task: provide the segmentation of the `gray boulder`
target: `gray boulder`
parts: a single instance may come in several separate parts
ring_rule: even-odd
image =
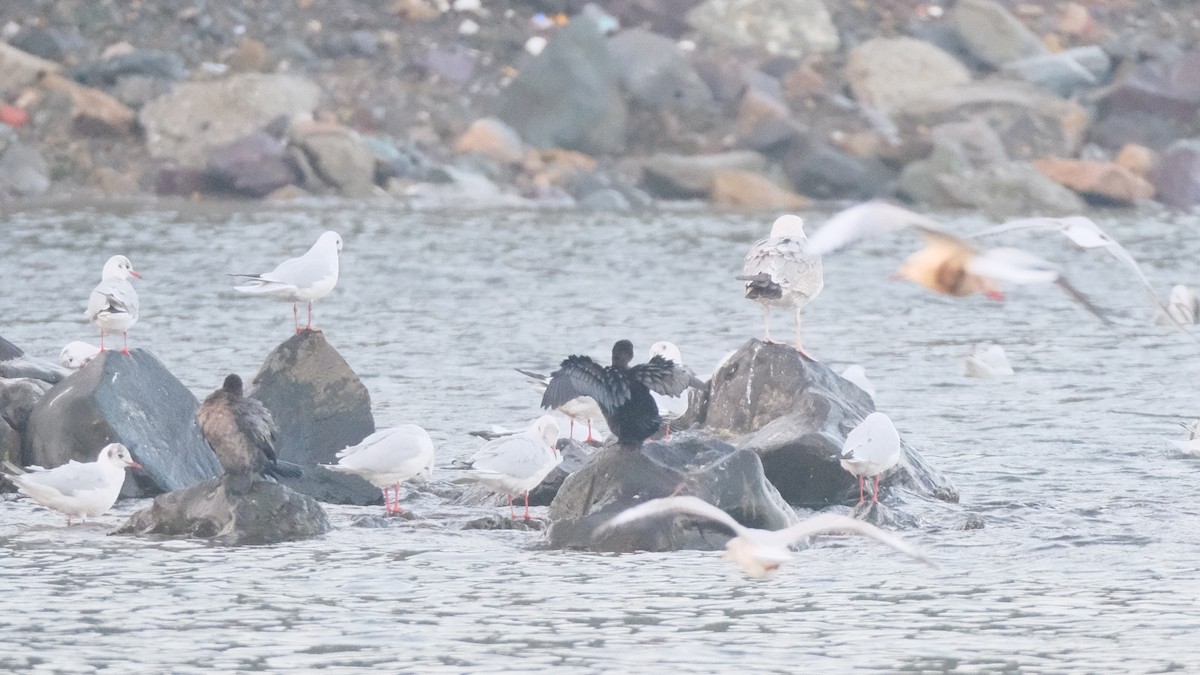
[[[277,452],[279,458],[308,467],[318,464],[336,462],[336,453],[348,446],[356,444],[375,430],[370,395],[365,386],[342,357],[327,341],[323,332],[306,330],[292,336],[273,350],[253,379],[249,395],[263,402],[270,411],[279,429]]]
[[[792,144],[782,161],[783,172],[796,192],[808,196],[823,199],[852,199],[863,200],[884,195],[890,191],[894,173],[878,158],[853,155],[821,142],[797,142]]]
[[[1022,58],[1046,54],[1048,50],[1038,37],[1003,6],[993,0],[960,0],[951,14],[950,20],[962,41],[971,54],[988,65],[998,68],[1006,63]]]
[[[290,155],[304,174],[304,187],[314,191],[330,187],[341,196],[352,197],[367,197],[375,194],[374,181],[376,164],[375,155],[371,147],[356,131],[336,125],[316,123],[292,126],[289,144]]]
[[[728,171],[742,171],[759,172],[766,169],[767,161],[763,155],[748,150],[702,155],[657,154],[641,160],[642,175],[642,186],[655,196],[665,198],[694,198],[707,196],[711,192],[714,176],[718,173]]]
[[[678,48],[675,41],[642,29],[625,30],[608,40],[608,48],[626,90],[634,100],[650,108],[684,110],[707,105],[713,101],[712,93],[697,73],[687,56]]]
[[[1010,161],[966,171],[957,175],[939,176],[939,183],[948,200],[948,205],[981,210],[990,217],[1002,219],[1030,213],[1037,213],[1049,216],[1064,216],[1078,213],[1087,208],[1083,198],[1069,189],[1053,181],[1027,161]]]
[[[71,460],[94,461],[97,450],[110,442],[123,442],[143,469],[129,472],[121,494],[127,497],[143,497],[183,488],[222,473],[218,460],[200,432],[196,418],[199,401],[149,351],[135,348],[129,356],[111,350],[101,353],[84,368],[52,387],[32,408],[24,435],[24,463],[54,468]]]
[[[1167,117],[1183,123],[1191,123],[1195,121],[1197,109],[1200,105],[1200,50],[1192,50],[1181,54],[1173,58],[1150,60],[1136,66],[1117,82],[1105,100],[1106,114],[1136,114]]]
[[[35,405],[52,385],[44,380],[29,378],[14,379],[0,378],[0,416],[10,427],[18,432],[22,432],[26,429],[29,417]]]
[[[135,513],[115,533],[123,534],[202,538],[226,545],[259,545],[306,539],[324,534],[331,529],[327,515],[315,500],[268,480],[255,480],[244,493],[227,488],[227,477],[209,479],[188,488],[158,496],[151,506]]]
[[[944,87],[965,84],[971,81],[970,73],[962,63],[949,54],[930,43],[907,37],[872,39],[856,47],[850,52],[845,69],[845,76],[856,99],[865,104],[885,110],[889,110],[922,94]]]
[[[817,508],[836,503],[852,503],[858,501],[857,480],[840,466],[839,458],[847,433],[876,408],[869,395],[819,362],[808,360],[788,345],[764,343],[753,338],[726,360],[711,378],[702,422],[708,430],[734,436],[734,445],[760,454],[766,476],[790,504]],[[958,501],[958,493],[948,478],[934,471],[912,447],[905,443],[901,463],[882,478],[886,486],[905,486],[922,495],[946,501]]]
[[[51,185],[49,165],[40,151],[34,146],[19,140],[12,140],[0,156],[0,195],[6,194],[23,197],[35,197],[45,194]]]
[[[52,384],[56,384],[70,375],[72,371],[52,362],[32,356],[25,355],[7,360],[0,360],[0,378],[18,379],[25,378],[35,379]]]
[[[296,183],[301,178],[294,162],[285,152],[285,145],[282,140],[264,130],[258,130],[240,138],[214,152],[209,158],[205,172],[208,182],[214,189],[242,196],[258,198],[264,197],[280,187]]]
[[[172,92],[149,103],[141,109],[138,119],[145,132],[147,148],[152,158],[172,161],[187,167],[202,168],[213,151],[261,128],[282,115],[290,118],[298,114],[308,114],[318,107],[321,91],[312,81],[293,76],[245,73],[214,81],[180,83]]]
[[[335,472],[318,466],[304,468],[301,476],[297,478],[277,477],[276,481],[299,493],[309,496],[321,502],[361,506],[382,505],[383,499],[381,491],[359,476]]]
[[[595,529],[614,515],[645,500],[679,494],[694,495],[719,506],[747,526],[778,530],[797,521],[796,515],[764,475],[762,464],[755,453],[738,449],[712,435],[696,431],[673,435],[671,442],[650,441],[634,451],[614,444],[602,448],[583,468],[568,476],[550,507],[549,547],[609,551],[700,549],[721,549],[729,537],[722,527],[682,518],[650,519],[621,528],[596,539]]]
[[[1,337],[0,338],[0,362],[11,360],[24,355],[24,351],[12,343]]]
[[[496,115],[517,131],[526,142],[541,147],[559,147],[594,154],[612,153],[623,149],[625,142],[627,108],[620,91],[620,79],[603,37],[592,21],[580,19],[566,25],[543,52],[526,66],[512,83],[500,93]]]
[[[1017,77],[1051,93],[1065,98],[1101,84],[1107,79],[1112,67],[1111,59],[1102,48],[1093,45],[1051,54],[1035,56],[1008,62],[1002,69],[1004,73]]]
[[[1162,202],[1181,209],[1188,210],[1200,204],[1200,139],[1185,139],[1177,142],[1166,150],[1148,176],[1156,190],[1157,198]]]
[[[722,49],[743,50],[763,50],[772,55],[792,57],[799,59],[815,54],[836,51],[840,45],[840,38],[829,11],[823,0],[707,0],[687,13],[687,20],[694,30],[700,42]]]
[[[187,79],[188,71],[181,57],[175,53],[151,49],[138,49],[131,52],[117,55],[107,59],[82,65],[74,71],[74,80],[86,85],[101,88],[111,87],[124,77],[141,76],[173,82]]]

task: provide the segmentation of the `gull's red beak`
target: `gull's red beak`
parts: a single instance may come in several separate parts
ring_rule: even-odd
[[[133,277],[141,279],[142,275],[135,271],[130,270],[130,273]]]
[[[143,467],[139,462],[130,460],[132,461],[127,465],[132,468],[138,469],[142,469]]]
[[[985,291],[985,295],[989,298],[993,300],[999,301],[1003,301],[1005,297],[1003,293],[997,290],[989,290]]]

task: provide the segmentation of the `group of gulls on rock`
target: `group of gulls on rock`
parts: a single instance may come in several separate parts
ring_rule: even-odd
[[[770,342],[770,309],[791,309],[795,314],[795,349],[811,359],[801,343],[801,310],[818,296],[824,285],[821,257],[865,237],[913,228],[925,237],[925,247],[908,257],[895,275],[952,297],[979,293],[1002,300],[1002,284],[1055,283],[1104,322],[1109,320],[1051,264],[1016,248],[979,248],[973,240],[1023,230],[1055,230],[1083,249],[1103,249],[1129,268],[1152,296],[1162,319],[1181,327],[1200,310],[1196,297],[1173,289],[1169,305],[1161,302],[1138,265],[1123,247],[1085,217],[1023,219],[994,227],[965,238],[948,232],[930,218],[879,200],[854,206],[836,214],[810,240],[799,217],[786,214],[775,221],[768,236],[752,244],[740,276],[746,297],[763,305],[765,341]],[[651,437],[687,411],[686,389],[705,386],[683,363],[678,347],[670,342],[655,343],[646,362],[633,365],[634,347],[628,339],[615,342],[608,366],[583,355],[570,355],[548,376],[521,370],[542,394],[541,407],[562,412],[569,418],[568,436],[574,438],[574,423],[587,424],[587,439],[612,434],[621,448],[636,448]],[[833,531],[867,536],[921,560],[925,556],[899,538],[858,519],[825,513],[776,532],[744,527],[719,508],[695,497],[674,496],[646,501],[608,520],[597,534],[646,518],[672,513],[718,521],[734,532],[724,553],[751,576],[767,576],[792,556],[788,547],[804,538]],[[298,477],[301,467],[277,459],[278,430],[266,406],[245,394],[240,376],[230,374],[219,389],[206,398],[197,412],[200,427],[230,479],[230,490],[246,490],[256,476]],[[557,443],[562,433],[557,417],[543,415],[523,432],[502,434],[487,441],[467,462],[453,462],[461,477],[507,496],[511,515],[515,517],[514,498],[525,495],[525,519],[530,518],[528,495],[563,460]],[[123,444],[113,443],[101,450],[95,463],[72,462],[54,469],[6,467],[8,479],[34,500],[71,518],[95,517],[108,510],[117,499],[127,467],[139,467]],[[330,470],[361,476],[383,492],[386,513],[400,513],[400,484],[431,480],[435,445],[421,426],[406,424],[376,431],[360,443],[339,452]],[[268,273],[233,275],[245,281],[236,290],[292,303],[295,331],[313,330],[312,304],[329,294],[337,282],[341,236],[326,231],[304,255],[285,261]],[[128,332],[138,319],[138,297],[128,279],[140,278],[127,257],[118,254],[108,260],[88,302],[87,317],[101,329],[101,348],[78,342],[66,345],[60,360],[79,369],[104,348],[104,336],[119,333],[126,339],[122,353],[128,354]],[[880,477],[902,460],[901,440],[890,418],[874,411],[848,433],[840,457],[842,467],[859,478],[860,505],[866,501],[866,480],[875,478],[870,501],[878,502]],[[873,397],[875,393],[861,366],[850,366],[842,375]],[[995,354],[980,349],[975,356],[979,368],[995,366]],[[308,321],[301,328],[298,304],[307,303]]]

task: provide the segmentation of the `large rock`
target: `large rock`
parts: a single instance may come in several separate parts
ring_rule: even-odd
[[[1056,182],[1084,196],[1107,203],[1130,205],[1140,200],[1154,198],[1155,190],[1151,183],[1129,170],[1110,162],[1052,157],[1047,157],[1032,162],[1037,169]]]
[[[992,0],[960,0],[955,6],[950,19],[962,42],[972,55],[988,65],[997,68],[1010,61],[1047,53],[1047,49],[1035,34],[1015,17],[1002,5]]]
[[[290,132],[290,147],[293,151],[291,155],[301,167],[301,173],[305,175],[305,188],[318,189],[324,186],[332,187],[340,196],[353,197],[366,197],[374,195],[375,155],[370,146],[357,132],[333,123],[314,122],[294,125]]]
[[[497,116],[517,131],[526,142],[540,147],[558,147],[596,154],[614,153],[623,149],[625,142],[627,109],[620,91],[620,79],[602,35],[591,20],[579,19],[569,23],[537,58],[528,64],[511,84],[501,92],[497,106]]]
[[[147,147],[151,157],[173,161],[185,166],[202,168],[213,151],[265,126],[277,117],[311,113],[318,105],[321,93],[317,85],[308,80],[293,76],[246,73],[215,81],[181,83],[169,94],[153,101],[142,108],[138,118],[146,134]]]
[[[0,336],[0,362],[2,362],[17,358],[25,354],[18,346],[1,337]]]
[[[740,171],[719,171],[714,174],[711,195],[713,204],[720,207],[751,209],[769,209],[790,211],[804,209],[810,206],[809,200],[804,197],[777,185],[760,173]]]
[[[1003,72],[1015,76],[1058,96],[1069,97],[1079,92],[1099,85],[1108,78],[1112,67],[1112,60],[1103,49],[1095,45],[1011,61],[1004,65]]]
[[[1081,144],[1089,119],[1089,113],[1077,104],[1054,96],[1026,83],[990,81],[940,89],[906,103],[897,109],[896,123],[903,129],[930,128],[943,123],[981,118],[1001,137],[1010,159],[1024,159],[1050,155],[1074,156]]]
[[[1146,61],[1131,70],[1117,84],[1105,101],[1106,114],[1128,114],[1133,113],[1168,117],[1184,123],[1194,122],[1197,109],[1200,105],[1200,50],[1186,52],[1172,59]]]
[[[27,378],[15,379],[0,378],[0,417],[15,431],[23,433],[27,427],[28,420],[36,404],[52,386],[49,382],[38,379]]]
[[[948,53],[929,43],[907,37],[872,39],[854,48],[848,58],[844,74],[857,101],[888,111],[932,91],[945,87],[965,84],[971,81],[970,73],[964,65]]]
[[[713,101],[712,93],[697,73],[687,56],[678,47],[675,40],[638,28],[624,31],[609,39],[608,46],[623,84],[633,99],[650,108],[663,109],[689,109],[706,105]]]
[[[42,154],[35,146],[15,139],[0,156],[0,196],[7,195],[26,197],[34,197],[42,195],[48,190],[51,184],[49,165]]]
[[[226,545],[259,545],[306,539],[324,534],[331,529],[327,515],[315,500],[269,480],[255,480],[243,494],[228,488],[227,477],[209,479],[188,488],[158,496],[151,506],[135,513],[117,530],[117,534],[151,535],[202,538]]]
[[[760,172],[766,168],[766,158],[754,151],[733,151],[724,153],[705,155],[689,155],[657,154],[641,161],[643,176],[641,185],[656,196],[667,198],[691,198],[708,196],[711,192],[715,175],[721,172],[736,171]]]
[[[262,198],[281,187],[296,183],[300,177],[294,161],[285,152],[285,142],[265,130],[259,130],[240,138],[214,152],[208,161],[205,173],[209,182],[214,189],[246,197]]]
[[[362,506],[380,505],[384,503],[381,491],[359,476],[331,471],[323,467],[305,467],[300,477],[296,478],[278,477],[276,481],[299,493],[309,496],[321,502]]]
[[[593,537],[595,528],[621,511],[645,500],[679,494],[694,495],[720,506],[745,525],[775,530],[797,522],[795,514],[764,476],[762,464],[753,452],[738,449],[710,435],[689,432],[675,435],[669,443],[652,441],[632,451],[617,445],[607,446],[594,455],[587,465],[567,478],[550,507],[551,527],[547,536],[550,547],[613,551],[699,549],[720,549],[728,538],[721,527],[706,523],[697,529],[694,522],[675,519],[650,519],[618,529],[598,539]]]
[[[140,76],[169,81],[180,81],[187,78],[188,71],[181,57],[172,52],[150,49],[136,49],[130,52],[118,54],[106,59],[85,64],[75,69],[73,76],[81,84],[98,87],[112,87],[125,77]]]
[[[43,72],[57,72],[61,68],[58,64],[52,61],[35,56],[0,40],[0,91],[7,92],[17,92],[35,82]]]
[[[136,124],[136,116],[132,109],[103,91],[77,83],[56,73],[45,73],[39,80],[40,86],[44,89],[65,94],[71,102],[71,113],[74,131],[84,135],[118,135],[133,134]]]
[[[1158,163],[1149,173],[1149,178],[1156,189],[1159,201],[1183,209],[1190,209],[1200,204],[1200,139],[1185,139],[1175,143],[1164,153]]]
[[[1011,161],[975,169],[967,170],[957,175],[940,176],[938,182],[948,201],[947,205],[981,210],[991,217],[1001,219],[1034,213],[1050,216],[1066,216],[1082,212],[1087,206],[1080,196],[1052,180],[1027,161]]]
[[[839,457],[847,433],[876,408],[869,394],[820,363],[805,358],[787,344],[767,344],[755,339],[748,341],[719,367],[709,382],[707,403],[701,421],[708,430],[734,436],[734,445],[760,454],[766,476],[790,504],[815,507],[857,500],[857,480],[840,466]],[[958,493],[949,479],[933,470],[912,447],[905,443],[901,463],[884,475],[887,486],[905,486],[922,495],[948,501],[958,501]]]
[[[793,143],[782,161],[783,171],[794,189],[800,194],[821,199],[868,199],[886,194],[890,189],[893,173],[879,158],[853,155],[821,142],[807,143]]]
[[[770,54],[798,58],[838,50],[841,39],[823,0],[707,0],[687,13],[687,21],[695,31],[700,42],[722,49],[743,50],[763,50]]]
[[[323,332],[306,330],[293,336],[274,349],[252,382],[251,396],[263,402],[271,412],[279,430],[277,453],[279,458],[306,466],[336,462],[336,453],[348,446],[356,444],[375,430],[369,392],[339,353],[329,344]]]
[[[1002,142],[993,129],[982,119],[977,118],[967,121],[942,124],[932,129],[930,133],[933,146],[929,156],[924,159],[907,164],[902,171],[899,180],[899,191],[914,201],[937,207],[947,207],[959,205],[955,195],[957,191],[944,187],[954,183],[962,175],[969,171],[1007,162],[1008,158]]]
[[[103,352],[82,369],[56,385],[43,395],[30,413],[24,439],[24,462],[51,468],[73,460],[94,461],[97,450],[110,442],[123,442],[143,468],[128,472],[122,494],[126,496],[149,496],[186,487],[221,473],[219,462],[201,433],[196,418],[198,400],[151,353],[143,349],[134,349],[130,356],[113,351]]]

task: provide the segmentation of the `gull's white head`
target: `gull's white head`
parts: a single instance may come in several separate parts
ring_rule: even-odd
[[[790,214],[779,216],[773,224],[770,234],[771,238],[788,237],[805,237],[804,222],[800,217]]]
[[[103,448],[100,452],[97,459],[98,462],[116,465],[123,469],[126,467],[138,468],[142,468],[142,465],[132,459],[130,452],[122,443],[110,443]]]
[[[315,246],[316,247],[335,247],[337,252],[340,253],[343,248],[343,244],[342,239],[339,234],[333,231],[325,231],[319,238]]]
[[[127,257],[122,255],[114,255],[105,263],[102,273],[102,279],[108,279],[112,278],[127,279],[131,277],[141,278],[141,275],[134,270],[131,263]]]
[[[650,357],[660,356],[671,361],[677,365],[682,365],[683,363],[679,348],[674,343],[667,341],[661,341],[653,344],[650,348]]]
[[[535,421],[530,430],[532,437],[557,455],[557,441],[560,436],[560,429],[557,421],[552,415],[542,415]]]
[[[95,357],[99,352],[99,348],[90,344],[80,341],[74,341],[67,344],[61,351],[59,357],[59,364],[67,368],[74,370],[81,369]]]

